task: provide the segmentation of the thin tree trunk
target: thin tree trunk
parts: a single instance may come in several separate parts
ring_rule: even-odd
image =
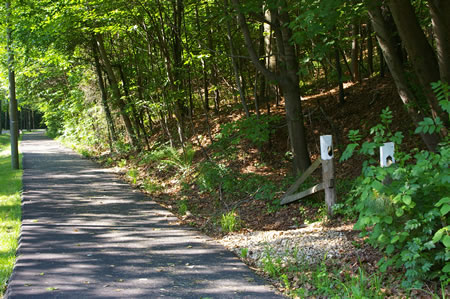
[[[370,22],[368,22],[367,25],[367,56],[368,65],[369,77],[371,77],[374,71],[373,62],[373,49],[372,28]]]
[[[269,80],[279,82],[285,97],[285,104],[286,116],[291,147],[294,158],[293,168],[295,173],[304,172],[311,164],[307,148],[305,127],[304,127],[300,96],[299,79],[297,74],[299,70],[295,47],[291,44],[292,33],[288,25],[290,20],[286,10],[287,5],[285,1],[279,1],[280,14],[276,8],[271,9],[272,24],[276,24],[273,29],[276,39],[279,58],[280,63],[283,67],[279,75],[272,72],[261,62],[254,48],[249,29],[244,16],[240,11],[240,7],[239,0],[233,0],[234,7],[237,12],[238,20],[250,58],[257,69]]]
[[[9,112],[5,112],[4,117],[5,115],[4,120],[4,126],[5,130],[7,130],[11,127],[8,126],[9,122]]]
[[[31,118],[32,111],[29,109],[27,110],[28,122],[28,131],[32,131],[32,127]]]
[[[352,82],[356,81],[355,80],[355,79],[352,69],[349,64],[344,50],[340,48],[339,49],[341,54],[344,61],[344,63],[350,75]]]
[[[359,59],[358,60],[359,54],[359,47],[360,49],[359,40],[359,23],[355,21],[352,25],[352,43],[351,60],[352,58],[351,65],[353,77],[353,82],[360,81]]]
[[[234,47],[231,34],[231,27],[230,22],[227,22],[227,36],[229,44],[231,59],[235,78],[237,87],[239,92],[241,101],[246,117],[249,117],[250,115],[246,100],[245,93],[241,85],[241,83],[238,65],[236,61],[234,50]],[[228,1],[226,0],[225,1],[226,6],[228,6]]]
[[[399,34],[406,49],[411,63],[420,82],[434,117],[438,116],[447,123],[448,121],[448,114],[443,113],[431,87],[431,83],[440,80],[439,67],[436,56],[423,31],[422,30],[415,14],[414,8],[410,0],[391,0],[387,2],[397,27]]]
[[[2,133],[3,128],[2,117],[2,105],[3,101],[4,100],[0,99],[0,136]]]
[[[103,61],[104,66],[109,79],[115,101],[119,107],[120,113],[124,122],[127,133],[133,147],[137,147],[137,142],[136,137],[134,133],[132,124],[130,119],[126,111],[126,105],[121,96],[120,89],[119,91],[118,81],[115,75],[105,49],[103,39],[101,35],[97,34],[96,36],[96,40],[100,55]]]
[[[143,134],[145,137],[145,129],[140,118],[136,108],[130,97],[128,82],[124,72],[123,69],[122,65],[118,65],[119,72],[121,79],[123,87],[124,93],[128,103],[127,104],[131,109],[133,117],[134,123],[135,132],[136,132],[138,139],[138,147],[140,147],[140,143],[143,138]]]
[[[98,49],[94,39],[92,43],[92,48],[94,59],[95,65],[98,81],[99,88],[101,93],[101,103],[106,119],[111,138],[113,144],[117,141],[117,137],[116,130],[110,109],[108,104],[107,93],[104,83],[101,67],[98,55]]]
[[[431,15],[432,19],[433,30],[435,35],[437,55],[440,73],[441,80],[445,82],[450,83],[450,0],[428,0]]]
[[[134,53],[135,59],[136,70],[137,78],[137,92],[138,98],[140,103],[144,103],[144,97],[143,93],[144,91],[142,74],[138,57],[137,53]],[[144,109],[141,109],[139,113],[140,123],[143,134],[143,137],[146,144],[148,150],[150,147],[149,141],[148,139],[144,121]],[[150,122],[151,124],[151,119]]]
[[[345,93],[343,83],[342,75],[342,71],[340,59],[339,49],[336,46],[335,51],[335,60],[337,73],[338,77],[339,91],[339,102],[340,104],[344,104],[345,102]]]
[[[11,0],[6,0],[7,22],[7,37],[8,67],[9,93],[10,103],[9,107],[10,121],[10,129],[11,151],[11,159],[12,169],[19,169],[20,167],[19,163],[18,144],[19,133],[18,122],[18,112],[16,95],[15,76],[15,70],[14,55],[12,43],[11,12]]]
[[[377,51],[379,59],[380,73],[380,77],[383,78],[385,77],[385,61],[384,56],[382,50],[380,46],[377,46]]]

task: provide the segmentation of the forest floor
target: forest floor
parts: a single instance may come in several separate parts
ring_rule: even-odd
[[[228,182],[226,174],[215,190],[204,190],[198,182],[204,164],[219,152],[229,150],[214,145],[220,137],[221,127],[225,124],[243,119],[243,115],[237,104],[222,107],[218,115],[210,110],[208,118],[203,114],[194,115],[189,131],[193,136],[190,141],[196,151],[191,164],[186,167],[162,166],[161,161],[149,160],[137,155],[100,155],[99,161],[109,166],[116,166],[118,172],[134,186],[151,195],[154,200],[178,216],[180,223],[191,225],[220,240],[250,265],[267,274],[267,269],[261,270],[264,249],[259,248],[259,255],[252,251],[250,239],[258,232],[262,239],[254,242],[267,244],[267,231],[277,236],[287,235],[291,232],[298,232],[295,238],[305,230],[314,231],[323,237],[333,231],[337,239],[344,239],[335,246],[341,247],[328,267],[350,273],[350,277],[361,275],[361,268],[368,277],[377,273],[376,263],[382,256],[379,252],[366,244],[357,231],[353,231],[353,223],[351,219],[339,217],[327,220],[323,192],[311,196],[304,200],[280,207],[277,202],[295,178],[291,175],[291,161],[286,154],[289,150],[287,129],[282,120],[274,127],[269,141],[258,147],[243,139],[230,145],[238,149],[226,158],[216,159],[214,163],[220,162],[226,173],[236,173],[244,176],[237,181]],[[379,123],[381,110],[389,106],[393,114],[394,121],[391,130],[404,132],[405,137],[401,150],[407,150],[415,147],[424,148],[419,137],[413,134],[414,128],[400,100],[391,78],[378,78],[364,79],[361,83],[345,84],[345,103],[339,104],[337,88],[302,97],[302,102],[311,161],[317,160],[320,151],[319,135],[333,135],[338,198],[339,202],[343,202],[352,187],[354,179],[360,174],[363,158],[354,157],[342,163],[337,162],[349,141],[347,137],[349,130],[359,129],[363,136],[368,136],[370,128]],[[257,175],[264,178],[262,185],[266,182],[277,187],[273,200],[262,200],[246,190],[245,175]],[[381,289],[381,296],[405,297],[404,293],[399,289],[400,275],[393,271],[385,276]],[[233,233],[227,233],[221,224],[225,216],[231,214],[236,225]],[[270,114],[284,116],[284,104],[270,106]],[[279,281],[274,283],[282,290],[299,287],[298,278],[288,277],[295,284],[289,287]],[[308,187],[319,182],[321,173],[318,169],[307,183]],[[226,193],[226,183],[236,184],[243,191]],[[430,297],[426,292],[414,291],[409,295],[425,298]],[[156,145],[162,134],[154,134],[149,142]],[[285,245],[290,242],[280,240]],[[435,289],[431,283],[429,290]],[[304,291],[308,294],[308,286]]]

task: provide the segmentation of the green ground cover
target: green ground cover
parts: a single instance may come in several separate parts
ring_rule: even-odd
[[[21,219],[21,201],[22,179],[22,170],[12,170],[10,156],[10,136],[4,134],[0,136],[0,296],[3,296],[7,282],[12,272],[15,263],[16,255],[16,251],[18,244],[18,239],[20,231]]]

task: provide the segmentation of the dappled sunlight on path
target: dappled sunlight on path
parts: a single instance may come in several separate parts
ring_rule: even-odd
[[[149,298],[164,297],[199,298],[203,297],[222,298],[275,298],[280,297],[231,253],[207,237],[190,228],[175,225],[177,218],[140,193],[136,192],[113,176],[109,170],[100,167],[38,133],[25,136],[22,146],[24,161],[23,223],[18,260],[7,294],[8,298]]]

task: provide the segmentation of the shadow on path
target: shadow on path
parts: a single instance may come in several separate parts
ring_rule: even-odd
[[[209,238],[190,228],[172,224],[177,220],[172,214],[116,178],[109,170],[100,168],[94,163],[81,157],[40,133],[25,134],[21,147],[23,153],[24,173],[23,214],[22,231],[17,262],[6,294],[7,298],[186,298],[283,298],[252,272],[232,254]]]

